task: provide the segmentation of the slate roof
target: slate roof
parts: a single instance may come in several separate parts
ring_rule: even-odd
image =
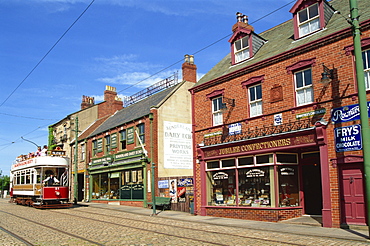
[[[178,89],[185,82],[182,82],[165,90],[157,93],[149,97],[129,106],[118,111],[113,115],[107,119],[104,123],[93,132],[91,133],[89,137],[95,136],[96,135],[107,131],[123,124],[143,117],[149,114],[152,107],[159,107],[166,99],[168,97]]]
[[[335,0],[328,2],[335,10],[343,14],[333,14],[331,18],[324,29],[306,37],[294,41],[294,34],[293,19],[292,19],[259,34],[257,34],[267,41],[251,59],[233,66],[231,64],[231,57],[230,53],[226,56],[207,73],[193,86],[196,87],[207,82],[257,63],[298,47],[306,45],[311,42],[350,27],[350,26],[343,16],[348,16],[349,12],[349,4],[348,0]],[[370,0],[358,0],[358,4],[360,17],[360,22],[361,22],[370,18]]]

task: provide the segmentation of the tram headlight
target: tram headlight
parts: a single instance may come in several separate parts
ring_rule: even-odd
[[[59,191],[55,191],[55,193],[58,197],[60,194],[60,192]]]

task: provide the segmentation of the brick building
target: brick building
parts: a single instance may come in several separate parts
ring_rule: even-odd
[[[50,135],[49,138],[49,147],[53,149],[59,147],[64,150],[71,161],[71,176],[70,174],[72,188],[73,188],[74,156],[74,148],[76,133],[75,134],[76,126],[76,118],[78,118],[78,130],[80,135],[79,138],[78,163],[78,200],[80,201],[87,198],[84,192],[86,183],[84,180],[85,175],[87,174],[86,165],[88,163],[85,157],[86,151],[86,146],[84,142],[84,138],[89,128],[90,130],[108,116],[123,108],[123,103],[121,99],[117,97],[116,87],[106,86],[104,93],[104,101],[96,104],[93,97],[86,96],[82,96],[81,106],[80,110],[69,115],[53,125],[49,126]],[[72,189],[71,194],[74,194]]]
[[[195,214],[275,222],[304,215],[322,217],[323,227],[339,227],[343,225],[366,225],[366,220],[363,179],[363,159],[359,135],[359,119],[355,114],[358,104],[351,27],[343,16],[350,12],[347,0],[335,0],[328,2],[324,0],[298,0],[291,9],[292,19],[259,34],[249,25],[247,16],[237,12],[237,22],[232,28],[233,34],[229,40],[231,52],[196,83],[191,90],[193,106],[193,128],[197,159],[194,164]],[[370,90],[370,24],[369,1],[358,0],[359,6],[364,64],[367,89]],[[346,114],[354,117],[346,119]]]
[[[185,62],[182,66],[182,82],[178,81],[176,74],[147,88],[128,98],[125,102],[125,107],[107,119],[86,138],[87,154],[89,161],[89,194],[91,202],[114,203],[133,206],[146,206],[148,202],[152,201],[152,194],[163,197],[173,196],[172,210],[189,211],[189,204],[192,194],[193,156],[191,126],[191,97],[189,91],[196,81],[196,67],[193,62],[193,57],[186,55]],[[152,177],[154,177],[154,187],[152,187]],[[154,169],[154,176],[151,175]]]

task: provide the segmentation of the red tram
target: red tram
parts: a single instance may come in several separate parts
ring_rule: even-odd
[[[17,204],[22,205],[32,206],[36,208],[54,208],[71,207],[73,204],[69,202],[69,189],[68,174],[69,158],[61,156],[40,156],[21,161],[16,161],[12,166],[10,174],[10,191],[11,201]],[[44,183],[51,174],[56,178],[51,180],[55,181],[55,183],[49,182]],[[60,153],[65,151],[59,151]]]

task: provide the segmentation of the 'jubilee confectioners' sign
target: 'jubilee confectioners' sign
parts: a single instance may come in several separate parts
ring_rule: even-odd
[[[279,139],[268,141],[254,143],[248,144],[244,144],[236,146],[223,148],[212,150],[207,151],[207,150],[204,151],[205,155],[205,157],[210,157],[222,155],[235,154],[243,152],[251,151],[260,150],[290,146],[294,146],[304,144],[315,143],[315,137],[313,133],[309,135],[292,137],[290,138]]]

